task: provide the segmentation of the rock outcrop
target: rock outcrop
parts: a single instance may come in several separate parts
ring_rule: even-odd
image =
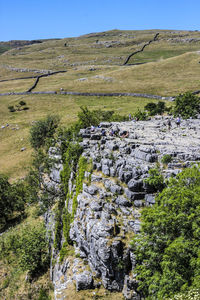
[[[137,282],[134,276],[134,269],[136,262],[130,243],[132,236],[140,232],[141,222],[141,211],[142,207],[154,205],[155,201],[155,190],[144,181],[149,177],[149,170],[159,164],[165,178],[176,175],[184,168],[189,166],[194,162],[200,161],[200,119],[182,121],[180,128],[172,121],[172,128],[168,131],[167,118],[158,117],[152,120],[147,121],[115,123],[102,123],[100,128],[96,128],[93,132],[89,129],[81,129],[80,134],[83,138],[81,145],[83,149],[83,155],[93,166],[93,172],[85,172],[85,179],[82,190],[77,197],[77,209],[70,227],[69,235],[75,250],[75,254],[69,255],[60,263],[59,256],[59,251],[53,251],[51,270],[51,274],[55,289],[55,299],[65,299],[66,289],[74,283],[77,291],[84,289],[97,288],[102,285],[110,291],[123,291],[124,299],[140,299],[140,295],[136,292],[137,288]],[[60,177],[59,173],[62,168],[61,164],[57,164],[56,168],[52,169],[47,187],[51,191],[53,186],[58,192],[60,183]],[[70,198],[66,203],[68,211],[72,210],[72,198],[76,190],[75,180],[70,181]],[[162,159],[165,154],[172,156],[172,162],[163,165]],[[47,225],[52,215],[50,211],[47,220]],[[116,135],[110,135],[112,128]],[[51,154],[56,156],[56,152],[53,153],[51,148]],[[64,237],[60,243],[64,245]]]

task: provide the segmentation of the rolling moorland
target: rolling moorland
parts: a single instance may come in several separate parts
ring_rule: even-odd
[[[30,143],[30,130],[34,125],[36,121],[52,114],[58,115],[62,126],[69,127],[78,119],[77,115],[83,105],[92,110],[112,110],[120,116],[133,114],[139,109],[143,109],[146,104],[150,102],[158,103],[161,98],[167,107],[173,105],[172,98],[187,91],[199,93],[200,87],[199,71],[200,65],[200,32],[196,31],[155,30],[141,31],[127,31],[113,30],[100,33],[93,33],[73,38],[32,41],[0,42],[0,166],[1,172],[9,177],[9,181],[14,183],[16,179],[22,179],[28,174],[32,161],[33,148]],[[42,298],[42,292],[47,290],[49,295],[53,298],[53,291],[48,271],[33,281],[24,280],[27,274],[18,270],[15,258],[10,254],[8,260],[2,260],[0,277],[2,297],[6,299],[48,299],[47,295]],[[120,291],[113,294],[101,287],[97,290],[81,291],[75,294],[71,286],[69,286],[66,299],[115,299],[124,299]],[[37,206],[26,207],[26,218],[12,229],[23,233],[23,226],[35,226],[42,222],[42,217],[37,215]],[[158,32],[158,37],[142,51],[131,57],[126,66],[124,63],[128,55],[139,50],[146,44],[155,37]],[[60,275],[56,299],[62,299],[64,294],[59,294],[59,289],[63,282]],[[133,237],[125,232],[124,238],[128,244]],[[55,244],[52,256],[56,262],[57,256]],[[173,128],[175,137],[179,138],[179,133]],[[77,265],[76,268],[85,271],[84,266]],[[140,95],[124,95],[123,93],[135,93]],[[103,189],[103,178],[98,187]],[[121,260],[117,266],[122,269]],[[91,95],[81,95],[81,93],[91,93]],[[8,107],[14,107],[15,111],[11,111]],[[118,216],[123,220],[123,214]],[[19,104],[24,101],[25,106]],[[185,131],[184,135],[191,134]],[[100,173],[94,173],[97,177]],[[196,137],[194,132],[190,133]],[[119,93],[111,96],[112,93]],[[138,131],[142,129],[138,126]],[[113,242],[110,238],[109,243]]]

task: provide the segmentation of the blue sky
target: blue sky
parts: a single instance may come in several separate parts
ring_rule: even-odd
[[[200,30],[200,0],[106,0],[28,0],[0,0],[0,41],[20,39],[59,38],[77,36],[88,33],[114,29],[131,30],[156,29],[173,29]]]

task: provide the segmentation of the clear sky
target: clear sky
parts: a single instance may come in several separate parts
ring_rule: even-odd
[[[200,30],[200,0],[0,0],[0,41],[4,41],[20,39],[60,38],[76,36],[88,33],[104,31],[113,29],[132,30],[155,29],[173,29]]]

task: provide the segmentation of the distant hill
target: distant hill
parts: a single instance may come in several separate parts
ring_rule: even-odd
[[[37,44],[41,43],[48,40],[49,39],[40,39],[38,40],[15,40],[5,41],[7,42],[1,41],[0,44],[0,54],[1,54],[13,48],[24,47],[22,46]],[[57,38],[56,40],[58,40]]]

